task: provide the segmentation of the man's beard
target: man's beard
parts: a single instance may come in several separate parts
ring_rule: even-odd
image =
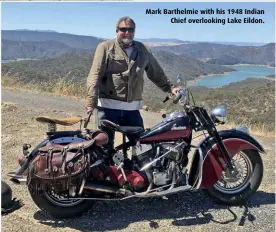
[[[133,40],[133,38],[118,38],[118,42],[121,44],[123,45],[121,46],[128,47],[132,46]]]

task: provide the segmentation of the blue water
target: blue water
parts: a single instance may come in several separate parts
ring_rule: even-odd
[[[257,78],[261,78],[268,75],[275,74],[275,68],[271,68],[264,66],[256,66],[236,65],[238,66],[233,65],[235,66],[230,66],[237,70],[237,71],[225,74],[226,75],[221,75],[207,76],[200,79],[191,85],[195,86],[216,87],[218,87],[226,85],[233,82],[238,82],[252,77]]]

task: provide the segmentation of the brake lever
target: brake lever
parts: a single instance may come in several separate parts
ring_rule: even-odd
[[[167,96],[166,97],[162,102],[164,103],[169,100],[173,97],[173,94],[170,94]]]
[[[170,99],[169,96],[165,96],[167,97],[162,101],[164,103]]]

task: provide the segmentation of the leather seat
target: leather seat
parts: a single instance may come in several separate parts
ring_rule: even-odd
[[[80,117],[74,117],[58,119],[58,118],[45,117],[41,116],[42,117],[37,117],[36,120],[41,123],[60,124],[58,125],[69,126],[70,126],[75,124],[81,121],[83,119]]]
[[[137,127],[123,126],[118,127],[120,128],[121,132],[127,135],[138,137],[144,132],[144,129],[141,127]]]
[[[124,126],[120,126],[108,120],[102,120],[101,123],[104,126],[115,131],[121,132],[122,133],[129,137],[134,138],[138,138],[145,130],[141,127]]]

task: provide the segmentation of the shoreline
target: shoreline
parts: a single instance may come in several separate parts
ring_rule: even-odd
[[[197,77],[193,80],[189,80],[187,81],[187,85],[190,86],[194,83],[195,83],[204,78],[214,76],[227,75],[233,72],[235,72],[237,71],[233,71],[231,72],[226,72],[219,74],[215,74],[201,75]]]
[[[7,60],[1,59],[1,64],[5,64],[13,62],[27,61],[32,60],[38,60],[40,59],[30,58],[17,58],[19,59],[15,59]]]
[[[276,67],[271,66],[267,65],[255,64],[237,64],[233,65],[221,65],[224,66],[257,66],[270,68],[275,69]]]
[[[266,76],[262,76],[258,77],[249,77],[243,80],[240,81],[245,81],[245,80],[253,78],[254,79],[264,79],[268,80],[273,81],[275,82],[276,80],[272,78],[270,78]],[[199,78],[198,78],[194,80],[187,81],[188,88],[189,87],[193,87],[193,85],[192,84],[200,80],[201,79],[205,78],[203,77]],[[232,83],[241,82],[239,81],[234,81],[236,82],[232,82],[221,86],[210,87],[204,86],[200,86],[203,87],[213,89],[220,88],[224,87]]]
[[[225,72],[222,74],[215,74],[201,75],[197,77],[193,80],[188,80],[187,82],[187,86],[189,87],[193,86],[193,84],[207,77],[218,76],[220,75],[225,76],[233,72],[239,72],[239,70],[230,72]],[[244,80],[251,78],[261,78],[274,81],[276,80],[273,78],[267,77],[267,74],[266,76],[250,77],[248,77],[245,79]],[[221,86],[211,87],[206,87],[209,88],[219,88],[225,86],[225,85]],[[250,66],[266,66],[264,65],[247,65]],[[237,65],[235,66],[239,66],[241,65]],[[268,75],[272,75],[274,74],[270,74]],[[230,65],[228,66],[233,66],[231,65]],[[270,68],[275,68],[273,67],[272,67]],[[228,85],[227,83],[226,85]]]

